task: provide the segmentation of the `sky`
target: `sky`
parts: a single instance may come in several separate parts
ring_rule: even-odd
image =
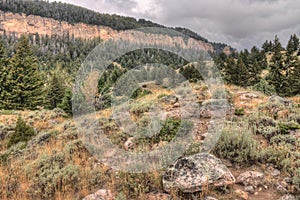
[[[188,28],[196,32],[210,41],[226,43],[239,50],[246,48],[250,48],[254,45],[260,47],[265,40],[273,40],[276,34],[285,46],[290,36],[295,33],[300,37],[300,0],[61,0],[61,1],[92,9],[101,13],[108,13],[147,19],[166,26],[177,27],[183,27]]]

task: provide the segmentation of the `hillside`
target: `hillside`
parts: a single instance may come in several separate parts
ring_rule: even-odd
[[[266,41],[260,48],[256,47],[238,52],[228,45],[209,41],[198,34],[186,28],[168,28],[147,20],[99,13],[69,4],[43,1],[8,0],[0,2],[0,200],[32,200],[36,199],[63,200],[272,200],[300,200],[300,41],[296,34],[291,35],[287,46],[283,47],[277,36],[271,41]]]

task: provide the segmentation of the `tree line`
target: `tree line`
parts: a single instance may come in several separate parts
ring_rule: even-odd
[[[25,36],[24,34],[20,39],[14,34],[3,34],[0,38],[0,109],[16,109],[20,110],[27,109],[36,109],[38,106],[53,109],[57,107],[64,109],[67,113],[71,114],[71,99],[72,95],[71,90],[76,73],[83,61],[93,48],[101,42],[100,38],[95,38],[90,40],[78,39],[68,35],[62,36],[52,35],[54,36],[40,36],[37,34]]]
[[[274,41],[266,41],[262,44],[262,48],[260,49],[254,46],[249,53],[247,49],[238,53],[234,53],[228,56],[223,53],[218,56],[216,56],[214,60],[218,67],[226,83],[246,87],[250,86],[254,89],[261,91],[267,94],[278,94],[282,96],[292,96],[300,94],[300,62],[299,58],[300,54],[299,47],[299,38],[294,33],[290,38],[286,47],[283,47],[278,37],[276,35]]]

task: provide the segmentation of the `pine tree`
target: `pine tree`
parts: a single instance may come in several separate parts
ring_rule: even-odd
[[[296,35],[296,34],[292,35],[291,35],[287,45],[287,54],[290,55],[294,54],[299,48],[299,39]]]
[[[300,75],[300,61],[298,58],[297,62],[295,62],[293,66],[288,78],[290,87],[291,88],[290,91],[291,92],[290,96],[292,96],[300,94],[300,77],[299,79]]]
[[[10,137],[8,143],[8,147],[12,147],[11,146],[20,142],[28,142],[35,134],[35,132],[33,128],[25,124],[27,123],[19,116],[18,118],[14,132]]]
[[[1,39],[0,44],[0,109],[4,109],[5,108],[4,104],[4,100],[6,95],[6,91],[8,86],[6,80],[8,73],[9,72],[7,67],[8,61],[8,59],[5,47],[3,42]]]
[[[61,105],[65,92],[65,88],[61,77],[55,72],[54,72],[50,80],[49,86],[47,90],[46,100],[47,104],[47,106],[49,109],[53,109],[57,107],[60,103]]]
[[[70,89],[66,89],[64,96],[62,100],[62,103],[58,105],[58,107],[64,110],[68,115],[72,115],[72,91]]]
[[[276,92],[280,95],[285,96],[287,87],[286,89],[286,87],[288,84],[285,76],[286,70],[286,65],[285,65],[283,56],[281,52],[282,50],[282,46],[277,36],[276,35],[274,42],[273,49],[274,53],[271,59],[270,68],[270,73],[268,77],[269,83],[269,84],[274,86],[276,90]]]
[[[239,58],[236,64],[236,67],[234,72],[233,72],[235,76],[234,75],[233,83],[240,86],[248,86],[249,82],[250,76],[248,69],[247,69],[245,64],[242,58]]]
[[[26,36],[22,36],[19,41],[17,45],[15,54],[12,57],[9,62],[8,67],[9,72],[7,77],[6,82],[9,87],[7,90],[6,95],[4,99],[6,109],[36,109],[37,106],[41,106],[43,103],[43,84],[42,79],[39,73],[38,68],[37,58],[33,54],[31,47],[30,47],[28,38]]]
[[[268,53],[268,52],[272,51],[272,47],[273,45],[271,41],[266,40],[264,44],[262,45],[262,49],[264,53]]]

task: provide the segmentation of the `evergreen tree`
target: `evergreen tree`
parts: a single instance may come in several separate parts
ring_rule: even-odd
[[[12,147],[11,146],[20,142],[28,142],[35,134],[34,129],[26,124],[26,122],[19,116],[17,121],[15,129],[13,133],[10,137],[8,143],[8,147]]]
[[[6,84],[9,86],[6,90],[6,94],[3,101],[5,109],[36,109],[37,106],[43,105],[43,84],[42,79],[39,73],[38,68],[37,58],[33,54],[28,38],[26,36],[22,36],[19,41],[17,45],[15,53],[10,60],[8,66],[8,74],[6,78]]]
[[[64,96],[62,100],[62,103],[58,105],[58,107],[64,110],[67,114],[71,116],[72,114],[72,91],[70,89],[66,89],[65,92]]]
[[[268,79],[270,84],[274,86],[278,94],[283,96],[287,93],[286,89],[289,89],[285,87],[288,85],[285,75],[286,71],[286,65],[285,65],[283,56],[281,52],[282,50],[282,46],[277,36],[276,35],[274,42],[273,49],[274,53],[271,59],[270,68],[270,73]]]
[[[264,44],[262,46],[262,50],[264,53],[268,53],[268,52],[272,51],[272,47],[273,47],[272,41],[270,41],[266,40]]]
[[[290,55],[294,54],[299,48],[299,39],[296,35],[296,34],[292,35],[291,36],[289,42],[288,40],[287,49],[287,54]]]
[[[291,92],[290,95],[291,96],[295,95],[300,94],[300,61],[298,60],[299,61],[295,62],[290,73],[289,72],[288,82],[289,80],[290,92]]]
[[[59,76],[55,71],[50,80],[49,86],[47,90],[46,101],[48,105],[46,106],[50,109],[53,109],[57,107],[60,103],[61,105],[65,92],[65,88],[62,80],[60,76]]]
[[[233,75],[235,75],[232,77],[234,77],[232,81],[233,81],[234,84],[241,86],[248,86],[250,77],[249,71],[247,69],[242,58],[239,58],[236,64],[235,71]]]
[[[7,54],[5,47],[2,40],[0,42],[0,109],[6,108],[4,106],[4,100],[6,95],[6,91],[8,86],[6,80],[7,76],[9,71],[8,72],[7,65],[8,61]]]

